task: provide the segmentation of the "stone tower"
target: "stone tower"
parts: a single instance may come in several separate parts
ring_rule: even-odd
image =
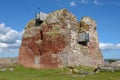
[[[96,29],[96,22],[92,19],[89,17],[83,17],[80,22],[77,22],[76,17],[68,11],[65,9],[60,9],[62,10],[58,10],[47,15],[45,14],[37,14],[37,18],[30,21],[28,23],[25,29],[25,32],[22,39],[22,43],[20,48],[19,51],[19,63],[25,66],[25,67],[42,68],[40,69],[53,68],[69,66],[79,66],[79,65],[95,67],[99,64],[103,64],[104,62],[101,52],[99,48],[99,44],[98,37]]]

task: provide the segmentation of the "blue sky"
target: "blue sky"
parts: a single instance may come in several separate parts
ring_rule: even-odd
[[[0,57],[13,57],[18,55],[18,49],[20,45],[23,32],[25,26],[29,20],[34,18],[35,17],[35,13],[40,12],[42,12],[49,13],[59,9],[65,8],[67,9],[76,16],[78,21],[80,20],[82,16],[89,16],[96,20],[97,24],[97,30],[99,35],[100,47],[104,58],[120,58],[120,35],[119,37],[120,31],[119,32],[120,28],[120,0],[1,0],[0,5]]]

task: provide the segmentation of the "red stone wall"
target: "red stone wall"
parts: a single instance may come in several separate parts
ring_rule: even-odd
[[[61,64],[60,59],[59,61],[56,55],[55,59],[53,56],[52,58],[52,54],[57,54],[61,51],[62,51],[65,46],[66,45],[64,36],[63,36],[59,34],[55,35],[56,37],[54,38],[57,38],[53,40],[50,35],[46,33],[50,30],[51,30],[52,26],[46,26],[50,28],[43,28],[43,30],[39,31],[37,31],[35,36],[31,37],[23,38],[25,37],[23,37],[21,46],[19,52],[19,63],[22,64],[27,67],[34,67],[33,65],[35,64],[34,61],[35,63],[34,58],[35,56],[39,56],[40,57],[40,61],[39,65],[40,63],[39,67],[42,68],[54,68],[59,67],[57,66]],[[40,41],[38,40],[42,41],[40,43],[36,43],[36,41]],[[41,38],[42,35],[42,40]]]

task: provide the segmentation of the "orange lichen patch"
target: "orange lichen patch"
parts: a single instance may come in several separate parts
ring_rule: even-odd
[[[86,31],[84,30],[89,31],[89,27],[90,28],[88,24],[87,24],[83,21],[81,21],[80,24],[80,32],[84,32]]]

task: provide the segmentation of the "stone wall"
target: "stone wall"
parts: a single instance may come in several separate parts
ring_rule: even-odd
[[[79,65],[95,67],[99,64],[103,64],[104,63],[103,58],[100,51],[99,47],[98,36],[96,30],[96,24],[94,20],[89,17],[83,17],[81,21],[79,22],[77,22],[76,17],[68,11],[65,9],[61,9],[63,10],[58,10],[52,13],[48,14],[47,18],[43,21],[43,23],[38,26],[35,26],[36,20],[31,20],[27,25],[25,29],[25,33],[24,33],[21,46],[19,50],[19,63],[27,67],[42,68],[53,68],[69,66],[79,66]],[[89,33],[89,42],[86,44],[88,45],[79,44],[78,41],[78,33],[81,32]]]

